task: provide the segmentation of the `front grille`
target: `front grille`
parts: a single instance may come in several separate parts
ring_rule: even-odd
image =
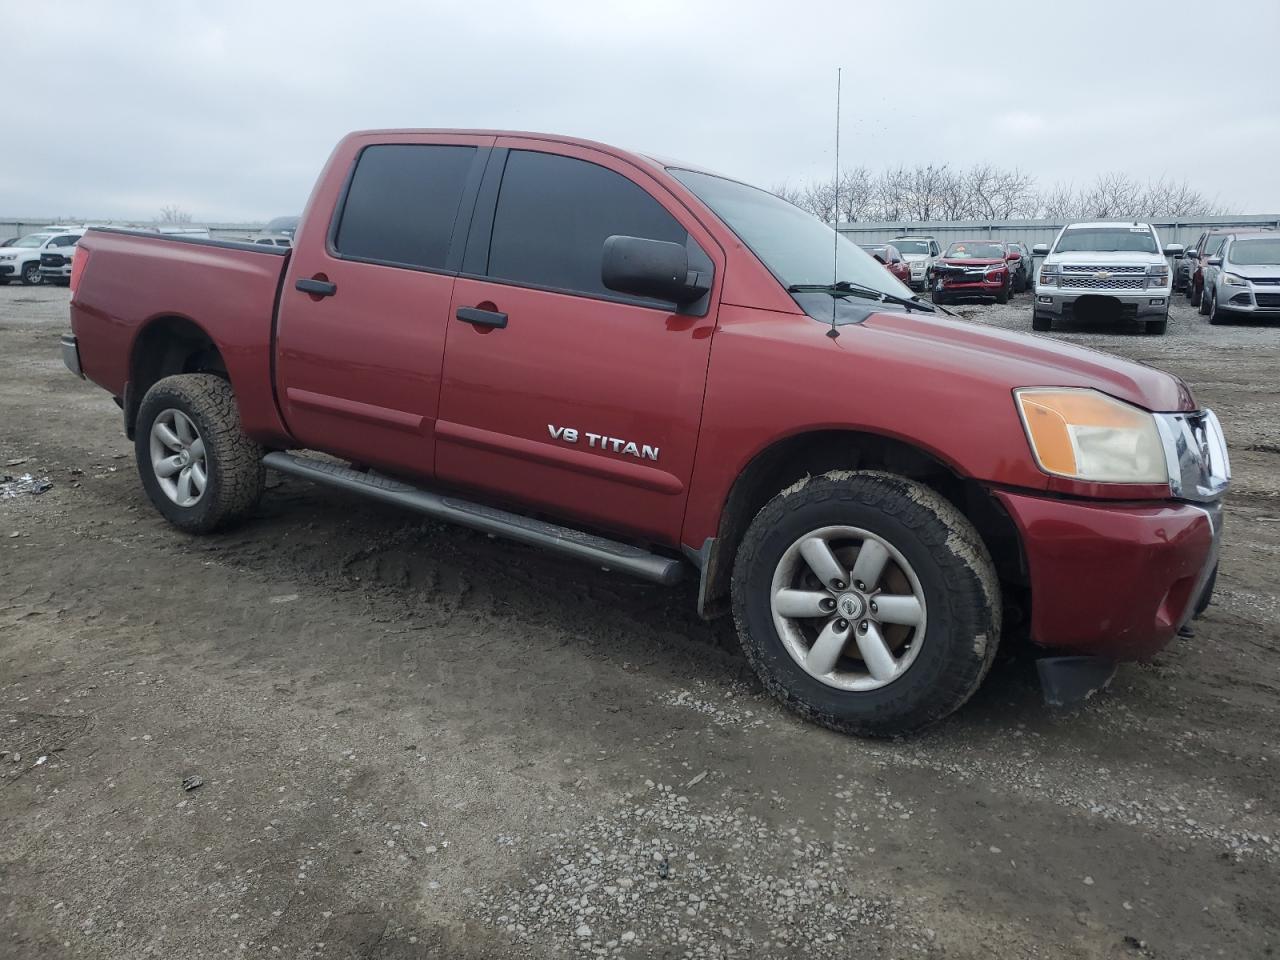
[[[1258,306],[1263,307],[1280,307],[1280,294],[1274,293],[1263,293],[1259,292],[1255,294],[1255,299]]]
[[[1255,286],[1259,285],[1280,286],[1280,277],[1270,277],[1268,278],[1256,278],[1251,281]]]
[[[1142,266],[1121,266],[1079,265],[1063,265],[1062,270],[1068,272],[1077,272],[1090,274],[1103,271],[1113,274],[1145,274],[1146,268]]]
[[[1065,288],[1086,289],[1144,289],[1146,280],[1145,276],[1114,276],[1104,279],[1099,279],[1092,276],[1074,276],[1066,275],[1061,278],[1060,286]]]
[[[59,267],[68,262],[66,257],[60,254],[42,253],[40,261],[42,267]]]

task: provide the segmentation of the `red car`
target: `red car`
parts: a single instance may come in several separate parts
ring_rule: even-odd
[[[269,469],[666,585],[691,573],[703,616],[733,612],[745,653],[771,692],[803,716],[842,731],[900,735],[948,715],[978,688],[1003,637],[1023,637],[1101,668],[1156,653],[1208,602],[1216,569],[1228,459],[1217,421],[1178,378],[1150,367],[1042,338],[939,318],[846,237],[773,195],[730,179],[580,139],[499,131],[397,130],[353,134],[339,142],[314,190],[290,248],[106,229],[89,230],[75,260],[65,362],[117,398],[147,498],[179,530],[204,534],[252,516]]]
[[[1008,303],[1012,288],[1012,274],[1009,264],[1010,252],[1003,243],[981,240],[952,242],[934,267],[933,302],[946,303],[962,298],[994,298],[997,303]]]
[[[911,273],[910,264],[904,260],[896,246],[889,244],[862,244],[860,246],[882,264],[898,280],[909,287],[911,283]]]

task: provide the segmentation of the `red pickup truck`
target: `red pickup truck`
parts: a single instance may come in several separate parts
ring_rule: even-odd
[[[733,613],[747,655],[768,689],[797,712],[840,731],[900,735],[955,711],[983,680],[1003,634],[1106,664],[1156,653],[1209,601],[1229,467],[1219,424],[1175,376],[1036,336],[997,331],[938,315],[852,242],[772,194],[708,172],[571,138],[494,131],[398,130],[351,134],[338,145],[313,191],[291,249],[93,228],[79,244],[63,357],[72,370],[105,387],[121,406],[146,494],[168,521],[193,534],[217,529],[254,511],[267,467],[665,584],[693,572],[702,615]]]

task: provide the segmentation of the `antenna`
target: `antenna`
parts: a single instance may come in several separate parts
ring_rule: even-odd
[[[833,288],[839,280],[838,273],[839,237],[838,228],[840,209],[840,169],[839,160],[840,138],[840,106],[842,69],[837,67],[837,83],[835,137],[834,215],[833,220]],[[834,340],[840,336],[836,321],[837,299],[833,289],[831,326],[826,335]]]

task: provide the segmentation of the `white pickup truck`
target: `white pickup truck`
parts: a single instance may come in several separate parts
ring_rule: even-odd
[[[1032,327],[1037,331],[1050,331],[1055,321],[1095,319],[1102,321],[1134,320],[1144,324],[1147,333],[1162,334],[1166,331],[1171,292],[1171,274],[1158,235],[1149,224],[1133,222],[1085,222],[1066,225],[1058,234],[1052,246],[1037,243],[1032,253],[1045,256],[1036,277]]]

